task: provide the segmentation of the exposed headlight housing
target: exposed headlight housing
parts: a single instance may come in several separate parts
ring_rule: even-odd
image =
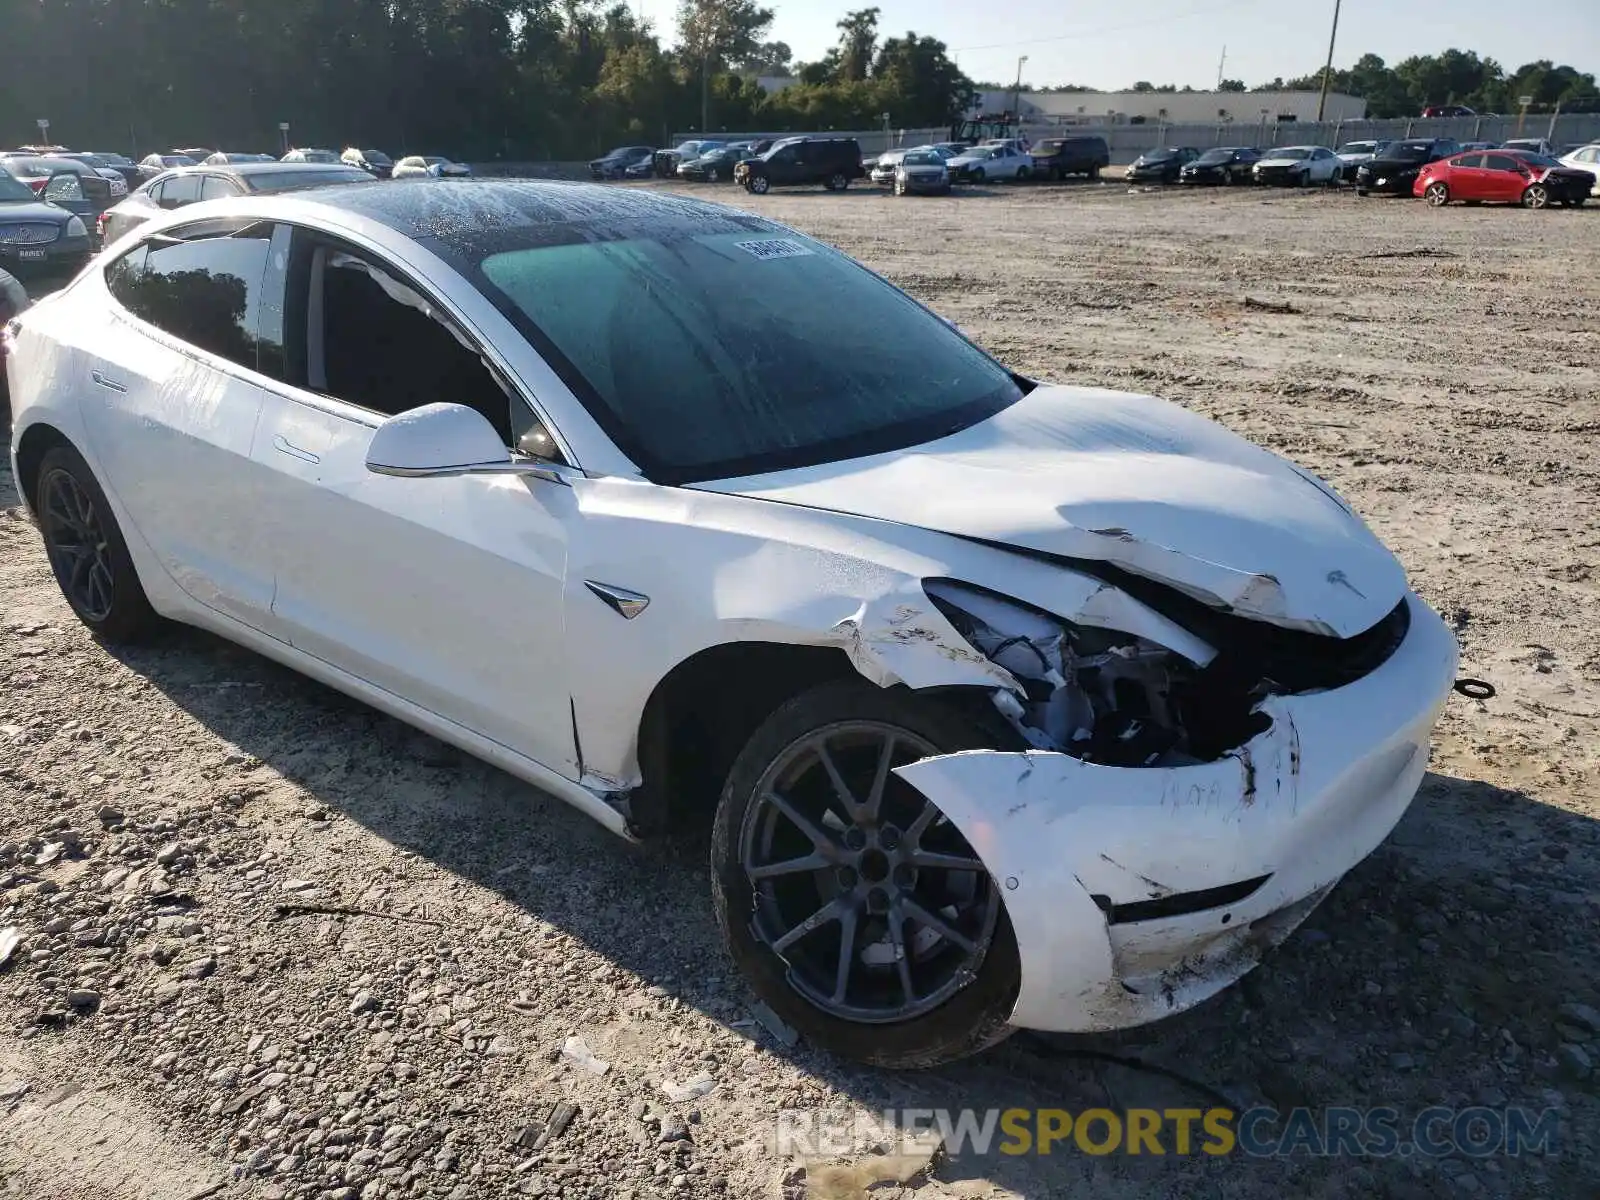
[[[1000,689],[993,694],[995,707],[1029,745],[1108,765],[1127,767],[1182,765],[1214,760],[1266,727],[1267,719],[1254,712],[1252,699],[1242,694],[1224,695],[1224,689],[1206,678],[1206,671],[1173,650],[1130,633],[1078,625],[1017,600],[954,580],[930,579],[923,586],[930,599],[969,645],[1016,678],[1023,695]]]
[[[87,228],[82,219],[75,215],[67,221],[65,237],[87,237]]]

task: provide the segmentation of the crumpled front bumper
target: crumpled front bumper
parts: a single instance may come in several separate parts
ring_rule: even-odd
[[[1439,616],[1413,595],[1410,633],[1388,661],[1362,679],[1333,691],[1271,698],[1260,705],[1272,726],[1231,755],[1213,763],[1174,768],[1122,768],[1090,764],[1060,753],[975,751],[928,758],[896,770],[954,821],[999,884],[1021,954],[1021,988],[1010,1020],[1021,1027],[1059,1031],[1093,1031],[1137,1025],[1186,1009],[1236,981],[1294,929],[1342,876],[1376,848],[1404,814],[1426,770],[1430,733],[1452,685],[1458,656],[1456,641]]]

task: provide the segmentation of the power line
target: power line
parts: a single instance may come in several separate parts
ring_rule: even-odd
[[[1049,37],[1032,37],[1001,43],[955,48],[954,53],[1010,48],[1017,46],[1087,39],[1109,34],[1146,28],[1200,16],[1204,16],[1258,4],[1261,0],[1232,0],[1232,2],[1188,11],[1168,16],[1111,26],[1095,28]]]

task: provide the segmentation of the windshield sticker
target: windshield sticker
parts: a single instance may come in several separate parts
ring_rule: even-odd
[[[753,257],[763,260],[810,256],[814,255],[814,251],[795,241],[786,239],[765,239],[763,240],[742,241],[735,243],[737,247]]]

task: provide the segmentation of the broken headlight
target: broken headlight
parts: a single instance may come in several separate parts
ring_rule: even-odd
[[[1015,677],[1024,694],[997,690],[994,705],[1027,742],[1037,748],[1067,753],[1087,761],[1120,766],[1172,766],[1204,760],[1205,750],[1192,744],[1185,718],[1186,701],[1197,693],[1198,668],[1180,655],[1146,639],[1119,631],[1079,626],[1021,602],[951,579],[924,582],[925,592],[955,628],[974,648]]]

